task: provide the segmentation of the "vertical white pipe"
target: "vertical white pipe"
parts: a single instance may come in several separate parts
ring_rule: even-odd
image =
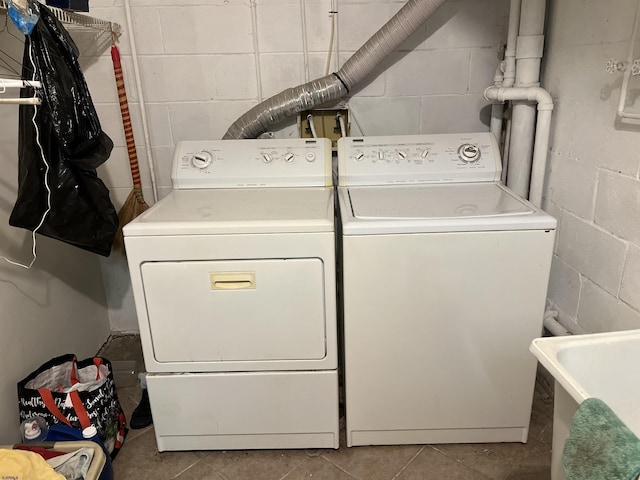
[[[503,86],[508,87],[514,86],[515,80],[516,52],[516,46],[520,23],[521,9],[522,0],[511,0],[508,29],[507,42],[505,53]]]
[[[507,184],[518,194],[525,198],[528,198],[531,171],[533,143],[535,128],[536,106],[529,102],[517,102],[513,104],[512,117],[512,129],[510,143],[510,153],[509,157],[510,167],[507,174]],[[521,9],[520,32],[518,40],[518,51],[521,43],[527,43],[529,37],[538,37],[543,34],[546,2],[542,0],[523,0]],[[517,51],[515,87],[529,87],[539,85],[541,57],[527,52],[523,56]]]
[[[537,119],[535,141],[531,174],[531,180],[529,196],[529,200],[536,206],[541,207],[548,154],[551,119],[551,110],[538,110]]]
[[[252,25],[253,46],[254,52],[254,60],[256,80],[258,100],[259,103],[263,101],[263,91],[261,73],[260,54],[258,36],[258,30],[257,7],[256,0],[250,0],[250,4]]]
[[[510,7],[507,41],[505,53],[505,58],[494,77],[494,85],[498,86],[513,87],[515,80],[515,68],[516,46],[520,21],[521,3],[522,0],[511,0]],[[490,130],[499,144],[501,143],[503,126],[504,104],[492,104]],[[505,180],[507,170],[506,160],[508,156],[507,148],[503,148],[502,152],[503,164],[503,173]],[[505,144],[508,143],[508,137],[505,137]]]
[[[307,29],[306,6],[306,0],[300,0],[301,25],[302,29],[302,38],[303,54],[304,64],[305,82],[309,82],[310,76],[310,71],[309,56],[307,36]]]
[[[491,114],[490,127],[490,131],[493,135],[498,143],[500,145],[502,134],[502,128],[504,108],[504,104],[497,103],[492,105]]]
[[[155,171],[155,164],[153,158],[151,141],[150,140],[150,130],[148,124],[144,97],[138,60],[138,56],[134,32],[130,0],[124,0],[125,13],[128,31],[129,42],[133,60],[134,74],[140,109],[144,138],[146,146],[147,161],[150,173],[154,202],[158,201],[159,197]]]

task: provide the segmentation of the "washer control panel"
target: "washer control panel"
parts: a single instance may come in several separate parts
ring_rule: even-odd
[[[338,169],[340,185],[365,185],[496,181],[500,180],[501,172],[501,161],[498,146],[492,134],[488,132],[480,133],[366,137],[349,137],[338,139]]]
[[[331,185],[331,142],[327,139],[254,139],[248,140],[184,141],[178,144],[174,154],[172,170],[173,189],[214,188],[242,188],[327,186]]]

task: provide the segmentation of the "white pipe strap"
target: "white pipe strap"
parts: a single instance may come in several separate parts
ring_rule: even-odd
[[[536,102],[538,111],[545,110],[553,110],[554,106],[552,97],[546,90],[540,87],[495,87],[491,86],[486,89],[484,93],[485,99],[502,102],[509,101],[529,101]]]

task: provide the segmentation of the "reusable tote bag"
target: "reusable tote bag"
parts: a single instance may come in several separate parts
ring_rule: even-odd
[[[49,426],[60,423],[81,430],[93,425],[108,452],[113,458],[122,445],[127,431],[125,417],[117,396],[111,364],[107,359],[96,357],[78,361],[75,355],[68,354],[50,360],[17,384],[20,420],[24,421],[29,417],[37,415],[45,419]]]

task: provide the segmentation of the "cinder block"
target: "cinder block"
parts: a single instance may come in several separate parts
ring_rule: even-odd
[[[326,53],[329,47],[329,41],[331,25],[331,19],[329,13],[331,9],[331,0],[315,0],[305,2],[307,39],[306,37],[308,52],[321,52]],[[334,16],[335,26],[335,31],[338,32],[338,16]],[[334,43],[337,39],[337,35],[334,35]],[[299,4],[299,0],[295,2]]]
[[[247,4],[232,3],[212,6],[208,5],[177,6],[162,8],[160,12],[160,17],[165,53],[190,55],[194,54],[235,53],[254,53],[251,14],[248,2],[243,2]]]
[[[155,102],[204,101],[225,99],[232,100],[242,100],[256,97],[256,85],[255,64],[253,55],[191,55],[187,56],[152,56],[144,57],[139,61],[146,102]]]
[[[547,180],[549,198],[561,207],[573,213],[582,218],[589,220],[593,219],[594,201],[598,172],[597,168],[587,163],[576,160],[565,155],[550,155],[550,171]]]
[[[451,50],[415,51],[405,55],[397,54],[391,56],[394,63],[387,71],[387,95],[392,96],[401,95],[412,96],[455,94],[462,94],[467,93],[469,75],[470,51],[465,49]]]
[[[255,101],[240,101],[234,102],[225,101],[221,102],[177,103],[170,105],[171,128],[174,142],[185,140],[220,139],[226,132],[231,124],[239,117],[255,105]]]
[[[302,53],[266,53],[260,55],[260,63],[263,98],[268,98],[288,88],[297,86],[303,83],[305,78],[304,67],[304,59]]]
[[[571,146],[573,135],[573,127],[575,120],[577,105],[576,101],[564,101],[561,99],[554,98],[554,108],[552,118],[550,140],[550,148],[553,152],[562,157],[568,156],[571,150]]]
[[[628,177],[611,172],[601,171],[596,200],[595,223],[621,237],[640,245],[640,224],[637,220],[640,216],[640,181],[635,178]]]
[[[426,47],[432,49],[438,49],[472,47],[496,46],[505,41],[507,33],[509,8],[509,2],[505,0],[448,0],[427,21],[427,36]]]
[[[263,3],[257,6],[257,28],[258,48],[261,53],[280,52],[298,52],[302,51],[302,26],[301,18],[300,3],[294,5],[288,4],[287,5],[267,3]]]
[[[164,48],[163,33],[161,27],[160,8],[156,7],[131,7],[132,16],[132,21],[136,43],[136,49],[139,55],[155,55],[165,53]],[[122,43],[128,46],[129,40],[123,38]]]
[[[371,36],[389,20],[389,14],[388,1],[372,3],[347,3],[340,0],[339,7],[338,21],[339,29],[339,46],[341,51],[354,51],[361,47]]]
[[[626,251],[626,246],[624,242],[599,228],[580,219],[565,211],[561,220],[557,250],[557,255],[567,264],[587,277],[613,295],[617,295],[624,264],[624,259]]]
[[[584,45],[628,41],[630,33],[633,28],[633,22],[636,4],[635,0],[616,0],[614,9],[611,3],[600,0],[564,0],[559,2],[549,2],[547,16],[549,20],[548,34],[554,45]]]
[[[584,279],[580,296],[580,302],[578,310],[578,324],[588,332],[593,333],[612,331],[635,329],[640,328],[640,313],[630,307],[625,303],[588,280]]]
[[[156,181],[158,186],[167,187],[172,187],[171,176],[171,171],[175,147],[173,146],[168,147],[153,147],[152,150],[155,168]]]
[[[134,298],[132,295],[114,299],[108,300],[109,316],[111,327],[111,331],[120,332],[134,332],[139,331],[139,326],[137,320],[137,316]]]
[[[481,95],[446,95],[444,96],[426,96],[422,98],[421,111],[421,125],[420,129],[422,133],[459,133],[488,131],[489,129],[491,107],[489,102]]]
[[[169,109],[169,105],[158,103],[148,103],[145,105],[150,132],[150,142],[153,147],[173,147],[172,135],[170,122]],[[144,145],[144,136],[140,137],[134,129],[134,137],[138,145]],[[137,114],[139,116],[139,104],[134,104]]]
[[[496,70],[500,63],[498,56],[498,51],[497,47],[487,47],[483,48],[471,48],[471,55],[469,77],[469,93],[484,94],[485,89],[489,86],[493,84]]]
[[[363,97],[350,99],[349,105],[352,115],[352,134],[357,135],[361,127],[363,135],[386,135],[415,134],[419,133],[420,123],[420,99],[409,97],[387,98],[371,98]],[[379,114],[384,111],[384,115]]]
[[[554,255],[552,263],[548,293],[548,298],[556,305],[571,317],[575,317],[577,313],[580,290],[580,276],[579,272],[572,268],[558,257]]]

